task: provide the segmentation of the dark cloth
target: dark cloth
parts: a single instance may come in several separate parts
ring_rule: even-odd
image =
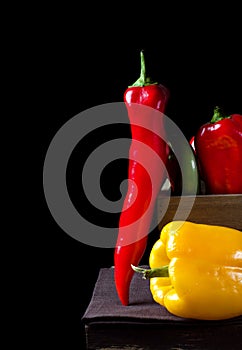
[[[213,321],[207,321],[190,319],[178,317],[168,312],[165,308],[154,301],[149,288],[149,280],[144,280],[140,274],[135,273],[130,286],[130,304],[127,306],[123,306],[119,300],[114,283],[114,268],[101,268],[95,286],[92,297],[88,306],[81,320],[86,324],[95,322],[124,323],[148,323],[167,324],[198,325],[204,324],[209,325],[223,325],[242,324],[242,316],[225,320]]]

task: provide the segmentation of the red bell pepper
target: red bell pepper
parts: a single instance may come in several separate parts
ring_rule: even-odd
[[[132,277],[134,272],[130,264],[138,265],[145,251],[147,244],[147,238],[154,212],[154,208],[156,199],[166,175],[165,166],[169,153],[169,147],[162,137],[164,135],[163,120],[162,116],[158,119],[152,117],[152,109],[163,113],[165,109],[170,94],[168,89],[164,86],[152,81],[146,75],[145,63],[143,51],[141,51],[141,72],[140,77],[132,86],[128,87],[124,93],[124,101],[126,105],[130,122],[131,134],[132,139],[129,151],[128,179],[129,179],[127,192],[120,215],[118,236],[114,254],[114,272],[116,289],[120,300],[123,305],[129,305],[129,289]],[[152,108],[137,108],[137,106],[147,106]],[[151,157],[156,154],[157,158]]]
[[[210,122],[206,123],[199,128],[194,138],[194,145],[201,176],[205,184],[206,192],[208,194],[242,194],[242,115],[238,114],[234,114],[227,116],[224,115],[219,107],[215,107],[213,116]]]
[[[189,141],[190,144],[195,154],[196,154],[195,145],[195,136],[192,136],[190,140]]]

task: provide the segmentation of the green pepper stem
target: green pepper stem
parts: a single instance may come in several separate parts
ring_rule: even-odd
[[[128,87],[141,87],[149,85],[158,84],[157,82],[152,82],[150,78],[146,76],[146,72],[145,59],[143,50],[142,49],[140,53],[141,63],[141,67],[140,76],[134,84]]]
[[[214,109],[214,113],[212,118],[210,122],[213,123],[215,123],[221,120],[228,118],[230,118],[230,116],[225,116],[222,111],[220,107],[216,106]]]
[[[158,268],[146,269],[139,267],[135,266],[131,264],[131,266],[134,271],[143,275],[142,278],[144,279],[148,279],[156,277],[169,277],[169,265],[166,265]]]
[[[140,52],[141,64],[141,70],[140,77],[141,81],[143,81],[144,84],[146,80],[146,70],[145,63],[144,52],[142,51]]]

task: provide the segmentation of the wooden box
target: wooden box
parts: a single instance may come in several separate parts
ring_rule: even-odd
[[[178,220],[186,220],[198,223],[228,226],[242,231],[242,195],[236,194],[234,195],[210,195],[188,196],[178,197],[174,196],[169,198],[161,195],[158,198],[158,206],[157,204],[158,212],[158,218],[159,230],[167,223],[175,219]]]

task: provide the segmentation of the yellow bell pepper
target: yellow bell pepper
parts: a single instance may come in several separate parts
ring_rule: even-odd
[[[172,221],[163,227],[160,235],[160,239],[156,241],[151,250],[149,260],[150,269],[132,266],[135,271],[143,274],[143,278],[150,278],[150,288],[154,301],[164,306],[171,313],[177,316],[188,318],[206,320],[219,320],[226,319],[242,315],[242,232],[232,228],[221,226],[199,224],[187,221]]]

